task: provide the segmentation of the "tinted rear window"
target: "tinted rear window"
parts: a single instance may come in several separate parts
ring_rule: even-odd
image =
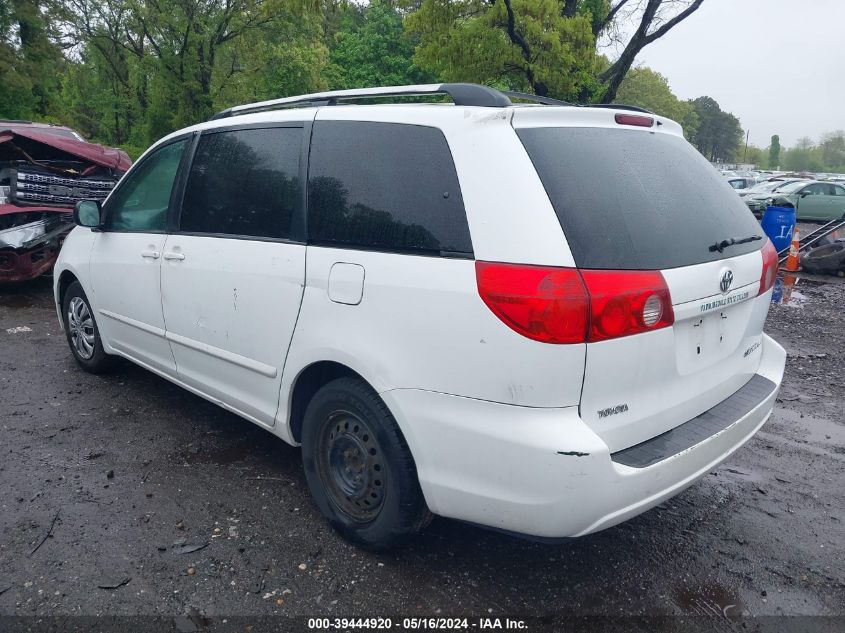
[[[760,250],[762,242],[758,241],[727,248],[724,253],[710,252],[708,246],[726,239],[763,235],[761,228],[740,198],[709,163],[682,138],[667,134],[619,129],[589,128],[528,128],[517,130],[555,209],[578,267],[598,269],[666,269],[712,261]]]
[[[400,124],[367,122],[324,121],[314,124],[309,171],[308,220],[308,240],[318,243],[380,250],[429,254],[453,253],[472,254],[472,247],[461,192],[449,147],[441,131],[435,128]]]

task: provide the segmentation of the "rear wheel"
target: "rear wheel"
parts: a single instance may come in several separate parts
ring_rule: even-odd
[[[317,505],[330,522],[343,536],[359,545],[374,549],[383,549],[401,545],[426,526],[431,517],[420,489],[412,456],[397,424],[384,403],[368,384],[358,378],[341,378],[327,384],[315,394],[305,413],[302,442],[304,468],[309,487]]]
[[[62,303],[62,312],[66,337],[72,353],[78,364],[86,371],[96,374],[102,373],[112,368],[114,364],[114,358],[105,352],[102,343],[94,314],[87,297],[78,281],[70,284],[65,292]]]

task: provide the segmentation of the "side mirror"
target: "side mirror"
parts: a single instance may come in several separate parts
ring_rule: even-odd
[[[812,192],[808,191],[805,190],[805,191],[800,192],[799,197],[803,198],[808,196],[812,195]]]
[[[73,220],[77,225],[90,228],[99,228],[101,225],[101,206],[99,201],[91,200],[81,200],[75,204],[73,215]]]

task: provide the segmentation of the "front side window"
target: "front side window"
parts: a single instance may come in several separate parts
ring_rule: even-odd
[[[144,159],[127,177],[125,181],[121,183],[108,203],[106,211],[106,229],[122,231],[153,232],[164,232],[173,185],[187,140],[180,140],[158,149]]]
[[[833,189],[833,195],[838,196],[845,196],[845,188],[842,187],[834,184]]]
[[[205,133],[200,139],[187,180],[180,221],[180,230],[184,232],[281,239],[289,239],[292,216],[300,206],[299,164],[302,139],[302,127],[278,127],[262,129],[248,129]]]
[[[308,238],[313,243],[398,252],[428,254],[472,254],[472,247],[461,192],[451,153],[443,133],[436,128],[392,123],[323,121],[314,125],[309,169]]]

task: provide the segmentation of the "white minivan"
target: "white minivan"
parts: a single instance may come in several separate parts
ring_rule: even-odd
[[[784,371],[785,351],[762,331],[778,266],[775,250],[731,187],[684,139],[678,123],[626,106],[584,107],[467,84],[445,84],[320,93],[236,107],[158,141],[130,170],[104,203],[81,202],[55,269],[55,301],[72,353],[84,370],[100,372],[122,356],[302,447],[305,476],[321,513],[347,538],[370,548],[399,545],[425,526],[434,514],[540,539],[580,536],[620,523],[682,491],[748,441],[771,414]],[[448,95],[454,103],[383,103],[411,95]]]

